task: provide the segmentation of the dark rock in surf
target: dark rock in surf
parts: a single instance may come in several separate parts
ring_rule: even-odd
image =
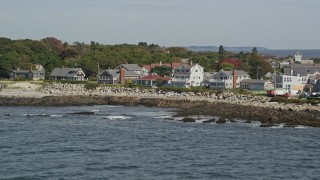
[[[213,123],[217,120],[214,118],[201,122],[204,123]]]
[[[185,122],[195,122],[197,121],[193,118],[184,118],[180,121]]]
[[[220,118],[215,122],[218,124],[222,124],[227,122],[225,118]]]

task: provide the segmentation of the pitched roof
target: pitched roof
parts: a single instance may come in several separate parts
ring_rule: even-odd
[[[319,73],[320,71],[320,65],[314,64],[292,64],[291,67],[284,67],[284,74],[289,75],[291,74],[291,70],[293,71],[293,75],[297,75],[300,74],[300,76],[307,76],[309,74],[313,74],[318,71]]]
[[[50,76],[55,76],[62,77],[60,76],[67,77],[72,77],[77,76],[77,74],[79,70],[82,71],[81,68],[55,68],[52,72]]]
[[[120,66],[124,67],[126,70],[131,71],[140,71],[143,69],[141,67],[136,64],[121,64]]]
[[[149,72],[150,72],[152,68],[151,69],[151,65],[144,65],[141,67],[145,69]]]
[[[129,76],[134,77],[138,77],[142,75],[140,74],[139,74],[134,71],[125,71],[125,77],[131,77]]]
[[[99,76],[108,74],[114,77],[117,77],[119,75],[118,70],[114,70],[108,69],[109,70],[104,70],[99,74],[97,75]]]

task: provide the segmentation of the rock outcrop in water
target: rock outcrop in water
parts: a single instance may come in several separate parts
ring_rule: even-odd
[[[193,115],[202,115],[217,116],[230,119],[237,118],[245,119],[251,121],[259,121],[263,124],[277,124],[284,123],[288,126],[301,125],[317,127],[320,127],[320,112],[316,110],[302,110],[298,111],[287,108],[279,108],[279,109],[267,107],[253,106],[235,104],[223,102],[197,101],[185,99],[152,98],[132,97],[110,96],[49,96],[41,98],[30,98],[0,97],[0,105],[3,106],[68,106],[91,105],[120,105],[133,106],[140,105],[152,107],[160,107],[177,108],[177,116],[186,117]]]

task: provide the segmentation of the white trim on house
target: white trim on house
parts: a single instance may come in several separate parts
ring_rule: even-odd
[[[173,78],[172,81],[172,85],[175,87],[185,87],[187,88],[192,87],[201,86],[203,81],[204,75],[204,68],[198,64],[193,65],[181,64],[179,67],[174,70]]]

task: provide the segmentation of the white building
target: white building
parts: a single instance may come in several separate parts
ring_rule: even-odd
[[[295,92],[302,91],[303,89],[303,84],[302,77],[286,75],[280,75],[274,74],[273,79],[273,80],[275,83],[276,88],[280,89],[284,89],[290,91],[292,91],[292,93],[297,93]]]
[[[295,62],[300,63],[301,63],[302,59],[302,55],[300,51],[297,51],[295,55]]]
[[[204,68],[201,66],[197,64],[194,65],[182,64],[174,70],[174,72],[172,82],[172,86],[177,87],[184,87],[188,88],[190,87],[201,86],[204,76]]]

